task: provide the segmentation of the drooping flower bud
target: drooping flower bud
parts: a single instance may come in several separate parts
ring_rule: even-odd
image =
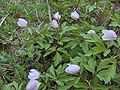
[[[19,18],[17,24],[21,27],[27,27],[28,22],[24,19],[23,18]]]
[[[90,30],[86,33],[89,35],[96,33],[94,30]]]
[[[29,79],[32,80],[38,79],[40,75],[40,73],[34,69],[31,69],[28,76]]]
[[[71,18],[75,20],[79,19],[79,15],[76,11],[72,11],[74,12],[71,12]]]
[[[54,14],[54,18],[57,20],[60,20],[61,16],[59,13],[60,12],[58,12]]]
[[[76,74],[80,71],[80,67],[77,65],[73,64],[69,64],[69,65],[65,70],[66,73],[71,74]]]
[[[115,32],[112,30],[104,30],[101,32],[105,35],[102,36],[102,39],[107,41],[110,40],[116,40],[117,36]]]
[[[40,85],[40,83],[36,80],[30,80],[26,87],[26,90],[38,90],[38,89]]]
[[[51,26],[54,28],[58,28],[59,26],[58,22],[55,20],[54,19],[51,23]]]

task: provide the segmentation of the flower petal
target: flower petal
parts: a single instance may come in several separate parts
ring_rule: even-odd
[[[26,90],[38,90],[38,89],[40,85],[40,83],[36,80],[30,80],[26,87]]]
[[[69,64],[69,65],[65,70],[66,73],[71,74],[76,74],[80,71],[80,67],[77,65],[73,64]]]
[[[112,30],[103,30],[102,32],[104,35],[102,37],[103,40],[116,40],[117,36],[115,32]]]
[[[20,18],[19,17],[17,24],[21,27],[27,27],[28,22],[24,19]]]
[[[58,28],[59,26],[57,21],[55,20],[54,19],[51,23],[51,26],[54,28]]]
[[[40,73],[34,69],[31,69],[29,73],[28,78],[31,80],[38,79],[40,75]]]
[[[60,16],[59,12],[58,12],[54,14],[54,18],[57,20],[59,20],[61,18],[61,14]]]
[[[79,15],[76,11],[72,11],[74,12],[71,12],[71,18],[75,20],[79,19]]]

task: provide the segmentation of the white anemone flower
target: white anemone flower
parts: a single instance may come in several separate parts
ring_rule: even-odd
[[[26,90],[38,90],[38,89],[40,85],[40,83],[36,80],[30,80],[26,87]]]
[[[116,40],[117,36],[117,34],[112,30],[104,30],[101,32],[105,35],[102,36],[102,39],[107,41],[110,40]]]
[[[23,18],[19,18],[17,24],[19,25],[17,26],[23,27],[27,27],[28,22],[24,19]]]
[[[76,11],[72,11],[74,12],[71,12],[71,18],[75,20],[79,19],[79,15]]]
[[[57,20],[60,20],[61,16],[59,13],[60,12],[58,12],[54,14],[54,18]]]
[[[97,33],[93,30],[89,30],[87,33],[89,35]]]
[[[54,19],[51,23],[51,26],[54,28],[58,28],[59,26],[58,22],[55,20]]]
[[[34,69],[31,69],[28,76],[29,79],[32,80],[38,79],[40,77],[40,73]]]
[[[69,65],[65,70],[66,73],[71,74],[77,74],[80,70],[80,66],[79,66],[75,64],[69,64]]]

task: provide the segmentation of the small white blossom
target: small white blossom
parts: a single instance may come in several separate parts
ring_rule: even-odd
[[[115,32],[112,30],[103,30],[102,32],[104,35],[102,37],[103,40],[116,40],[117,36]]]
[[[51,26],[54,28],[58,28],[59,26],[58,22],[55,20],[54,19],[51,23]]]
[[[38,90],[38,89],[40,85],[40,83],[36,80],[30,80],[26,87],[26,90]]]
[[[20,18],[19,17],[17,24],[21,27],[27,27],[28,22],[24,19]]]
[[[65,70],[66,73],[71,74],[76,74],[80,71],[80,67],[77,65],[73,64],[69,64],[69,65]]]
[[[54,14],[54,18],[57,20],[60,20],[61,16],[59,13],[60,12],[58,12]]]
[[[72,11],[74,12],[71,12],[71,18],[75,20],[79,19],[79,15],[76,11]]]
[[[96,33],[94,30],[90,30],[86,33],[89,35]]]
[[[29,79],[32,80],[38,79],[40,75],[40,73],[34,69],[31,69],[28,76]]]

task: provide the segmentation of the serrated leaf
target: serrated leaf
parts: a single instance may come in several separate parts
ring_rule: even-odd
[[[67,90],[72,86],[67,85],[69,86],[60,86],[56,89],[59,90]]]
[[[95,52],[93,50],[89,50],[85,55],[86,56],[90,56]]]
[[[0,88],[3,84],[3,81],[1,79],[0,82]]]
[[[109,87],[108,87],[104,85],[97,85],[92,87],[94,88],[92,89],[97,90],[109,90]]]
[[[91,72],[94,73],[95,71],[96,61],[95,61],[91,59],[89,61],[88,59],[87,65],[84,65],[85,69],[86,69]]]
[[[62,81],[58,80],[57,79],[56,83],[61,86],[64,86],[64,83]]]
[[[61,52],[65,54],[69,54],[68,53],[64,48],[57,48],[57,51]]]
[[[89,86],[85,83],[83,82],[79,82],[73,85],[75,88],[80,88],[80,90],[82,89],[86,90]]]
[[[56,77],[55,70],[53,65],[51,65],[51,67],[49,69],[51,74],[55,77]]]
[[[62,60],[62,59],[61,55],[57,52],[53,59],[54,61],[55,66],[57,66]]]
[[[61,41],[63,42],[67,42],[75,40],[74,38],[70,37],[62,37]]]
[[[56,72],[57,76],[61,75],[64,71],[64,67],[61,65],[57,68]]]
[[[102,60],[98,66],[97,68],[97,72],[98,72],[103,69],[107,68],[111,65],[108,64],[110,63],[108,59],[104,59],[106,60]]]
[[[46,76],[50,77],[48,78],[56,79],[56,77],[54,77],[54,76],[50,74],[46,74]]]
[[[96,44],[97,46],[92,47],[85,55],[85,56],[89,56],[93,55],[106,51],[106,48],[98,44]]]
[[[55,51],[57,49],[54,47],[50,47],[43,56],[44,57],[45,57]]]
[[[116,73],[116,64],[114,62],[111,66],[110,64],[110,68],[109,66],[108,68],[104,70],[104,69],[99,72],[96,76],[102,81],[104,81],[107,85],[108,81],[109,83],[111,79],[114,78],[114,77]]]
[[[103,54],[105,56],[106,56],[110,53],[110,49],[106,50]]]
[[[87,53],[88,49],[89,51],[88,44],[87,42],[83,42],[80,46],[81,46],[84,53]]]
[[[72,49],[78,45],[79,43],[75,41],[69,41],[71,42],[67,42],[69,43],[63,47],[65,48],[69,48],[70,47]]]

